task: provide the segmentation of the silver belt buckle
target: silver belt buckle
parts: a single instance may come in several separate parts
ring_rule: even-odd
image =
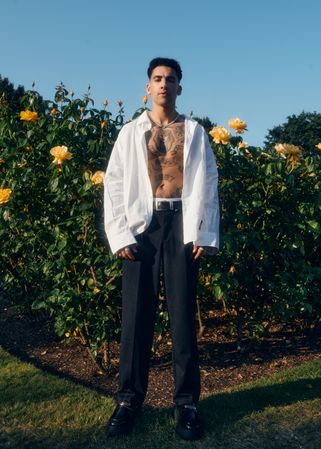
[[[159,201],[156,201],[155,203],[155,207],[156,211],[162,210],[161,209],[161,203],[163,202]]]
[[[166,208],[164,209],[162,206],[162,204],[166,203],[169,204],[169,208],[170,210],[174,210],[174,205],[175,201],[171,200],[167,200],[163,201],[155,201],[155,210],[157,211],[162,210],[167,210]]]

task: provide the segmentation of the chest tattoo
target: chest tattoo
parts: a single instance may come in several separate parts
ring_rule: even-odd
[[[148,152],[148,171],[153,191],[155,197],[172,198],[181,196],[183,185],[183,178],[184,142],[185,132],[184,119],[183,118],[170,125],[165,127],[153,126],[150,130],[146,132],[145,136]]]

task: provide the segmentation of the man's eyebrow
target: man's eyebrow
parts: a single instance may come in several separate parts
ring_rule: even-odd
[[[175,80],[175,76],[173,75],[166,76],[160,75],[155,74],[153,77],[153,79],[165,77],[164,78],[171,80]]]

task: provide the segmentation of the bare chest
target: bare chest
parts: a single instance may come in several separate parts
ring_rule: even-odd
[[[175,123],[170,126],[162,128],[157,126],[151,128],[146,134],[146,141],[148,152],[148,171],[153,189],[154,195],[162,197],[172,197],[179,196],[182,190],[183,180],[183,172],[184,138],[185,132],[184,121]]]
[[[146,142],[148,150],[148,155],[149,159],[159,159],[160,162],[167,160],[179,161],[179,158],[183,160],[184,140],[184,122],[180,122],[174,124],[169,127],[162,128],[156,126],[146,133]]]

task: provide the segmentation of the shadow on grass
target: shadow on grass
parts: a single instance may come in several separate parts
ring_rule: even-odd
[[[200,408],[206,424],[207,430],[216,434],[220,433],[223,427],[241,419],[245,416],[255,412],[259,412],[268,407],[278,407],[291,405],[299,401],[313,400],[321,397],[321,377],[313,379],[307,378],[294,381],[289,381],[279,384],[273,384],[266,386],[257,386],[234,392],[226,392],[204,399],[200,404]]]
[[[61,430],[57,424],[52,429],[44,428],[34,428],[30,429],[22,423],[14,429],[0,431],[0,446],[7,447],[19,447],[19,449],[52,449],[100,449],[104,448],[117,449],[165,449],[186,447],[186,443],[178,438],[174,433],[175,425],[170,409],[164,410],[154,410],[142,415],[134,429],[133,433],[128,436],[115,439],[108,439],[105,434],[104,429],[109,417],[104,415],[96,426],[92,424],[82,428],[78,422],[61,424]],[[206,436],[204,440],[187,444],[191,448],[215,449],[224,447],[224,429],[233,428],[234,423],[253,413],[262,411],[268,407],[278,407],[287,406],[302,401],[317,399],[321,397],[321,378],[312,379],[307,377],[298,380],[285,382],[280,384],[276,383],[267,386],[257,385],[238,391],[224,392],[200,401],[200,410],[205,424]],[[242,438],[242,431],[239,437]]]
[[[115,393],[111,389],[107,389],[106,386],[100,387],[97,385],[93,385],[92,382],[84,380],[79,380],[74,376],[68,373],[59,370],[54,367],[49,365],[34,357],[30,357],[26,352],[19,349],[13,349],[11,345],[6,344],[6,342],[0,342],[0,346],[11,355],[16,358],[25,363],[29,363],[43,372],[50,374],[60,379],[68,380],[76,385],[82,386],[97,392],[97,393],[108,396],[114,397]]]

